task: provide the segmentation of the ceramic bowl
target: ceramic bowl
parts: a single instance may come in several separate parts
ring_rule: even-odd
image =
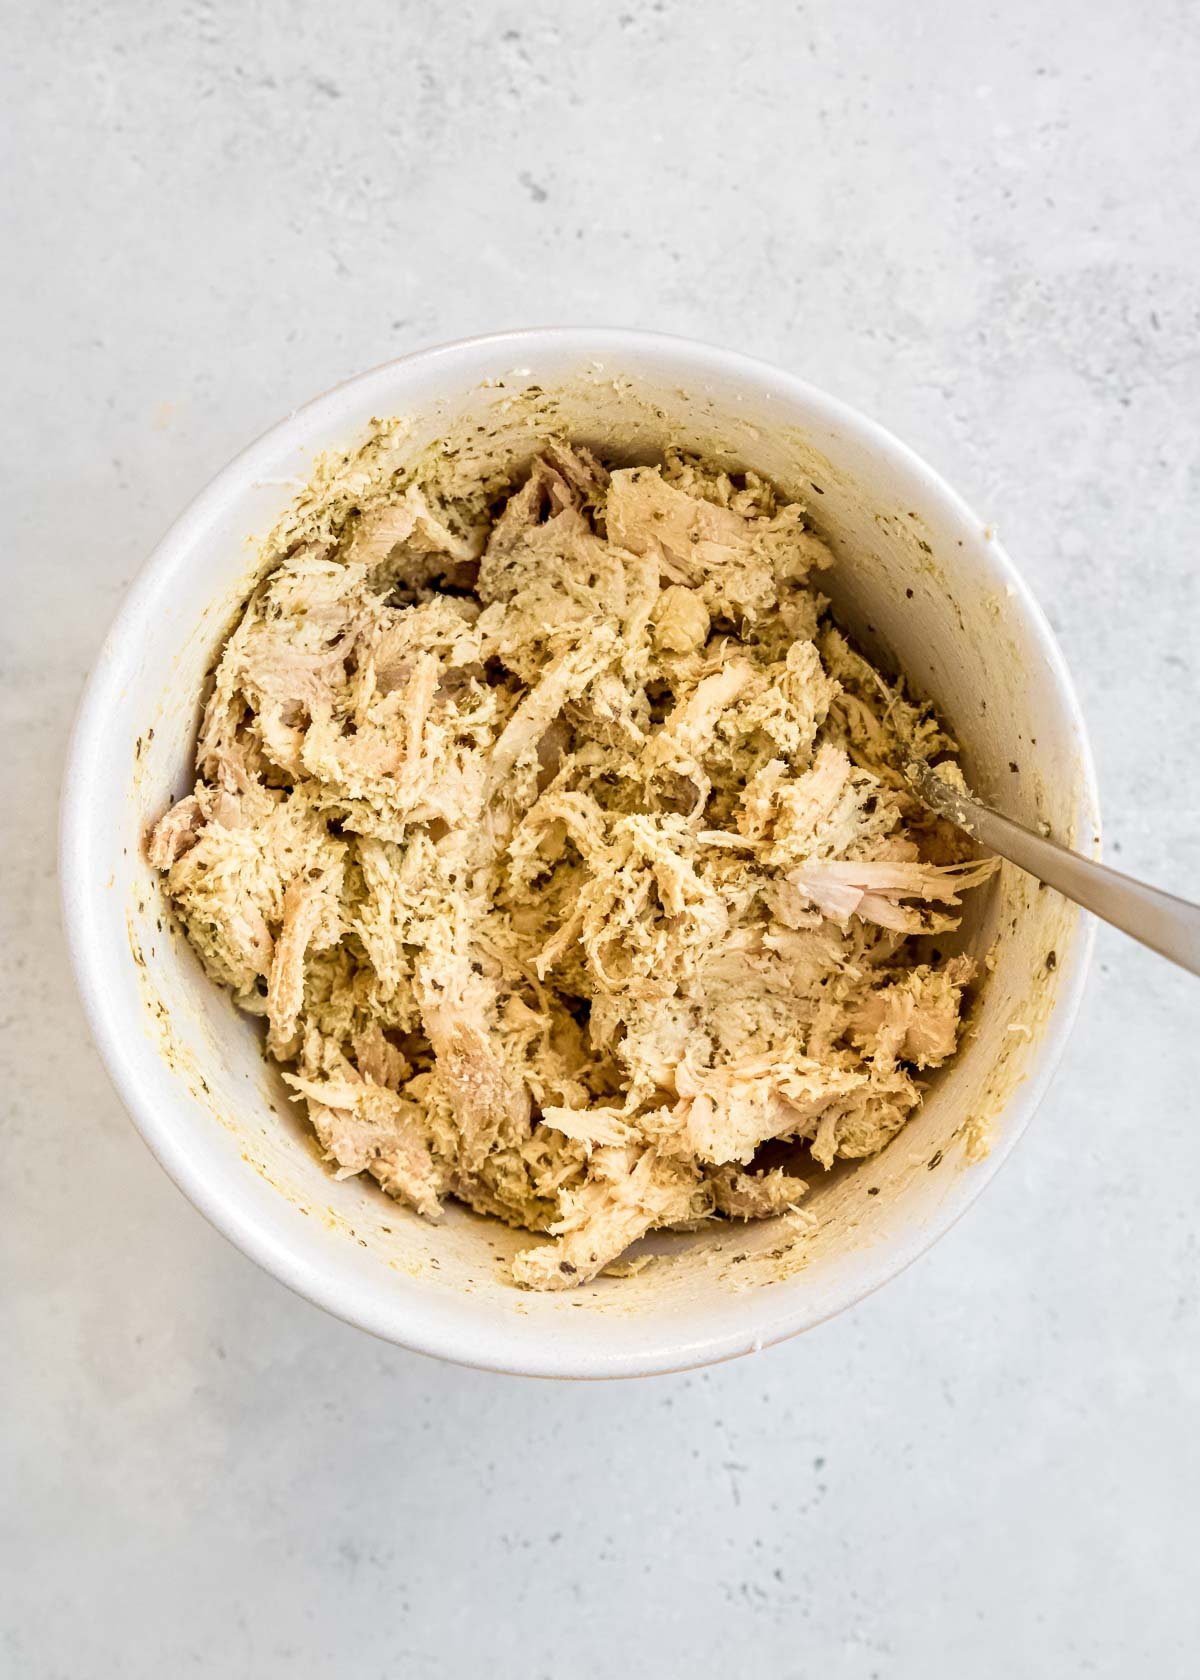
[[[1084,980],[1090,934],[1072,907],[1010,868],[976,899],[962,939],[990,962],[959,1055],[933,1079],[921,1110],[879,1157],[815,1174],[808,1203],[818,1227],[804,1242],[774,1224],[714,1223],[698,1233],[646,1239],[657,1258],[644,1271],[558,1295],[525,1294],[507,1280],[505,1262],[523,1239],[454,1205],[432,1226],[391,1201],[366,1177],[336,1181],[263,1053],[259,1028],[205,977],[174,924],[143,847],[147,827],[189,784],[203,681],[261,564],[260,543],[323,452],[354,447],[374,417],[407,416],[412,450],[483,427],[517,461],[528,457],[538,425],[547,423],[624,460],[651,459],[668,440],[770,476],[805,503],[839,559],[824,585],[842,622],[877,659],[935,702],[961,741],[967,777],[1014,814],[1090,851],[1097,841],[1096,795],[1083,719],[1061,654],[1041,610],[991,532],[929,467],[881,427],[792,374],[731,352],[656,334],[559,328],[495,335],[421,351],[350,380],[287,417],[228,465],[171,527],[130,591],[97,661],[79,711],[62,797],[61,874],[65,922],[86,1012],[115,1086],[153,1152],[194,1204],[234,1243],[285,1284],[343,1319],[408,1348],[481,1367],[562,1378],[647,1374],[719,1361],[786,1338],[847,1307],[909,1265],[979,1196],[1026,1126],[1058,1062]]]

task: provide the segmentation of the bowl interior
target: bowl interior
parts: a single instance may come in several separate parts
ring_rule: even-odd
[[[921,1111],[879,1157],[815,1178],[808,1205],[820,1223],[809,1237],[776,1222],[646,1239],[657,1258],[642,1272],[558,1296],[525,1295],[506,1281],[504,1261],[527,1240],[455,1206],[433,1227],[386,1198],[371,1180],[335,1180],[262,1052],[259,1029],[208,981],[172,921],[142,848],[146,826],[187,786],[204,676],[262,563],[260,544],[325,451],[353,449],[375,417],[403,415],[412,422],[402,455],[450,437],[464,473],[481,458],[524,461],[547,430],[564,431],[610,457],[647,460],[674,442],[735,467],[763,471],[805,503],[840,561],[825,586],[843,626],[938,705],[961,741],[967,777],[1016,816],[1090,847],[1095,821],[1088,756],[1072,694],[1049,631],[992,537],[922,464],[876,428],[800,383],[739,357],[640,335],[545,333],[476,341],[393,364],[339,388],[283,423],[233,463],[172,529],[132,594],[102,654],[81,713],[64,799],[64,896],[68,927],[92,1024],[120,1091],[162,1163],[218,1226],[285,1281],[342,1316],[410,1347],[501,1369],[584,1376],[673,1368],[741,1352],[819,1321],[895,1273],[952,1222],[1016,1138],[1049,1075],[1082,974],[1085,946],[1072,908],[1007,867],[961,933],[967,948],[993,956],[962,1050],[933,1083]]]

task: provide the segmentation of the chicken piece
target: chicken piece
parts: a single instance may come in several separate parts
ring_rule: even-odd
[[[326,1153],[338,1164],[340,1177],[369,1171],[388,1193],[407,1203],[427,1219],[440,1217],[440,1199],[449,1187],[449,1173],[433,1156],[419,1107],[396,1093],[366,1081],[313,1081],[289,1074],[284,1077],[308,1102],[309,1118]]]
[[[691,1152],[698,1161],[721,1165],[732,1162],[748,1163],[762,1143],[770,1139],[809,1136],[823,1111],[834,1101],[868,1083],[866,1073],[829,1067],[794,1052],[786,1063],[770,1055],[729,1067],[695,1071],[681,1063],[674,1080],[681,1100],[675,1114]]]
[[[597,499],[608,482],[608,473],[589,451],[580,446],[569,447],[552,439],[546,445],[541,456],[534,458],[524,485],[510,497],[492,529],[487,546],[489,557],[509,552],[523,536],[540,524],[566,511],[578,511],[584,501]]]
[[[177,802],[158,822],[151,831],[147,844],[147,857],[153,867],[164,872],[169,871],[177,858],[193,845],[205,823],[205,817],[196,794],[190,794]]]
[[[898,787],[903,785],[902,766],[913,756],[932,762],[941,754],[956,752],[956,744],[929,709],[907,699],[901,683],[891,684],[850,644],[844,634],[833,625],[824,625],[817,640],[823,667],[839,688],[831,706],[830,727],[856,763]]]
[[[671,813],[658,816],[629,815],[615,820],[607,847],[594,861],[591,876],[580,892],[573,922],[595,991],[662,996],[694,968],[702,952],[726,932],[730,913],[720,893],[701,871],[697,839],[684,819]],[[542,955],[543,966],[563,945],[562,929]]]
[[[637,1127],[622,1110],[614,1107],[577,1109],[557,1107],[543,1109],[542,1122],[564,1136],[583,1143],[589,1150],[597,1146],[622,1146],[637,1141],[639,1134]]]
[[[770,740],[773,752],[784,757],[793,768],[803,769],[812,762],[816,739],[839,689],[826,677],[817,650],[811,641],[797,640],[790,645],[782,661],[772,665],[750,693],[740,699],[734,713],[734,725],[741,735],[761,734]]]
[[[876,798],[880,786],[874,778],[854,770],[847,754],[825,742],[819,749],[810,768],[791,778],[782,760],[771,760],[746,786],[736,821],[740,833],[764,843],[763,862],[779,868],[840,855],[876,834],[886,834],[896,823],[895,811],[884,809],[874,821],[868,814],[867,805]]]
[[[700,1179],[693,1166],[650,1149],[602,1148],[593,1152],[588,1180],[579,1188],[562,1194],[562,1216],[549,1228],[556,1242],[524,1251],[513,1262],[513,1279],[523,1287],[554,1290],[569,1288],[589,1281],[631,1244],[652,1229],[686,1223],[704,1216],[710,1208]]]
[[[387,1036],[382,1026],[375,1020],[353,1034],[354,1062],[360,1077],[374,1084],[399,1092],[413,1074],[413,1067],[401,1051]]]
[[[730,659],[717,670],[701,677],[687,697],[679,702],[650,740],[640,757],[639,769],[648,778],[663,772],[674,772],[685,777],[695,777],[698,783],[708,784],[701,765],[719,717],[754,680],[754,669],[746,660]]]
[[[483,531],[473,531],[463,534],[454,531],[446,519],[435,514],[419,488],[411,484],[399,501],[379,504],[359,519],[347,551],[347,560],[371,568],[387,560],[398,546],[406,545],[418,552],[443,554],[456,561],[469,562],[479,559],[483,546]]]
[[[484,1157],[498,1142],[518,1137],[529,1124],[530,1102],[528,1091],[498,1053],[484,1027],[471,1018],[464,1003],[452,1000],[438,1005],[423,1003],[422,1020],[436,1057],[436,1069],[451,1104],[459,1127],[462,1159],[467,1170],[476,1170]],[[418,983],[418,996],[429,990]]]
[[[304,963],[310,944],[325,946],[336,943],[341,931],[338,909],[342,870],[339,863],[312,879],[297,877],[286,888],[283,898],[281,927],[274,946],[268,980],[267,1007],[271,1044],[276,1055],[294,1036],[304,997]]]
[[[335,866],[343,855],[341,845],[329,837],[323,820],[294,795],[271,800],[259,822],[231,830],[214,821],[207,823],[187,851],[176,857],[167,876],[169,889],[196,948],[215,977],[244,997],[257,994],[256,980],[269,976],[274,954],[274,939],[283,922],[285,893],[293,878]]]
[[[786,881],[804,901],[813,904],[825,915],[843,922],[853,915],[905,933],[942,932],[958,926],[955,915],[925,913],[903,904],[902,899],[911,898],[958,907],[962,891],[988,880],[998,866],[997,860],[990,858],[967,864],[939,866],[910,862],[836,860],[806,865],[787,874]]]
[[[520,1143],[528,1134],[531,1111],[530,1094],[518,1070],[507,1061],[497,1029],[495,990],[471,962],[476,909],[458,883],[454,866],[444,856],[430,854],[427,897],[412,925],[412,935],[424,946],[414,960],[413,990],[420,1008],[423,1029],[434,1055],[435,1077],[457,1125],[459,1150],[465,1170],[476,1173],[487,1153],[498,1146]]]
[[[679,654],[691,653],[702,647],[707,639],[710,626],[710,617],[704,602],[695,590],[678,585],[672,585],[661,592],[651,614],[655,647],[661,652]]]
[[[665,481],[659,468],[645,467],[620,470],[612,475],[605,510],[609,540],[634,553],[656,552],[671,580],[695,585],[702,582],[708,573],[734,560],[748,545],[750,533],[747,521],[738,513],[682,491]]]
[[[952,1055],[956,1046],[962,1006],[962,990],[976,972],[973,960],[965,955],[949,959],[940,970],[924,963],[870,993],[853,1011],[852,1022],[855,1038],[875,1065],[891,1072],[899,1060],[909,1062],[921,1069],[939,1065]]]
[[[605,630],[599,630],[584,638],[580,644],[559,656],[546,670],[537,686],[528,692],[500,734],[489,756],[487,788],[492,793],[501,786],[522,757],[533,751],[568,701],[577,698],[609,662],[612,652],[612,638]]]
[[[806,1181],[780,1167],[760,1172],[745,1172],[729,1165],[707,1171],[706,1180],[711,1189],[717,1211],[729,1217],[745,1220],[758,1220],[770,1218],[793,1209],[808,1190]]]
[[[921,1089],[909,1076],[899,1070],[885,1078],[873,1078],[852,1096],[839,1103],[830,1105],[823,1113],[810,1143],[812,1158],[827,1170],[838,1159],[861,1159],[878,1153],[898,1134],[920,1101]]]
[[[659,469],[646,467],[614,472],[605,505],[609,539],[635,555],[655,557],[665,582],[697,588],[711,616],[753,623],[771,608],[777,590],[771,558],[760,542],[759,523],[732,510],[681,490],[664,480]]]

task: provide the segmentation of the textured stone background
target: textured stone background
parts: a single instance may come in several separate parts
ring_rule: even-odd
[[[794,1678],[1182,1674],[1199,1642],[1198,985],[1105,932],[1081,1021],[1057,1084],[1015,1162],[936,1252],[877,1297],[798,1343],[704,1375],[598,1388],[520,1382],[442,1367],[375,1343],[292,1297],[216,1237],[160,1174],[119,1108],[87,1039],[61,952],[54,878],[55,784],[82,679],[123,589],[179,506],[244,442],[300,400],[353,371],[428,342],[499,326],[574,321],[657,326],[741,347],[790,366],[878,416],[936,464],[999,529],[1057,625],[1082,690],[1100,766],[1110,856],[1193,894],[1200,867],[1197,551],[1200,14],[1181,0],[700,4],[166,3],[6,6],[5,354],[2,872],[3,1323],[0,1670],[17,1677],[495,1676],[499,1680],[705,1672]]]

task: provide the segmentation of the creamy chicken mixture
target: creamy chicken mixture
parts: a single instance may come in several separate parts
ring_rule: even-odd
[[[796,1207],[810,1173],[881,1149],[921,1101],[921,1073],[953,1055],[971,960],[920,955],[913,937],[955,927],[960,895],[991,872],[907,795],[898,765],[954,751],[935,718],[875,672],[831,621],[813,580],[832,558],[796,506],[752,474],[732,478],[673,453],[658,465],[608,470],[583,449],[550,440],[506,497],[444,499],[429,478],[378,486],[287,551],[252,596],[220,659],[199,735],[196,787],[153,828],[149,853],[208,972],[267,1024],[267,1044],[339,1174],[371,1173],[389,1194],[433,1220],[447,1196],[546,1238],[524,1249],[512,1267],[519,1285],[558,1290],[593,1278],[645,1232],[723,1217],[758,1219]]]

